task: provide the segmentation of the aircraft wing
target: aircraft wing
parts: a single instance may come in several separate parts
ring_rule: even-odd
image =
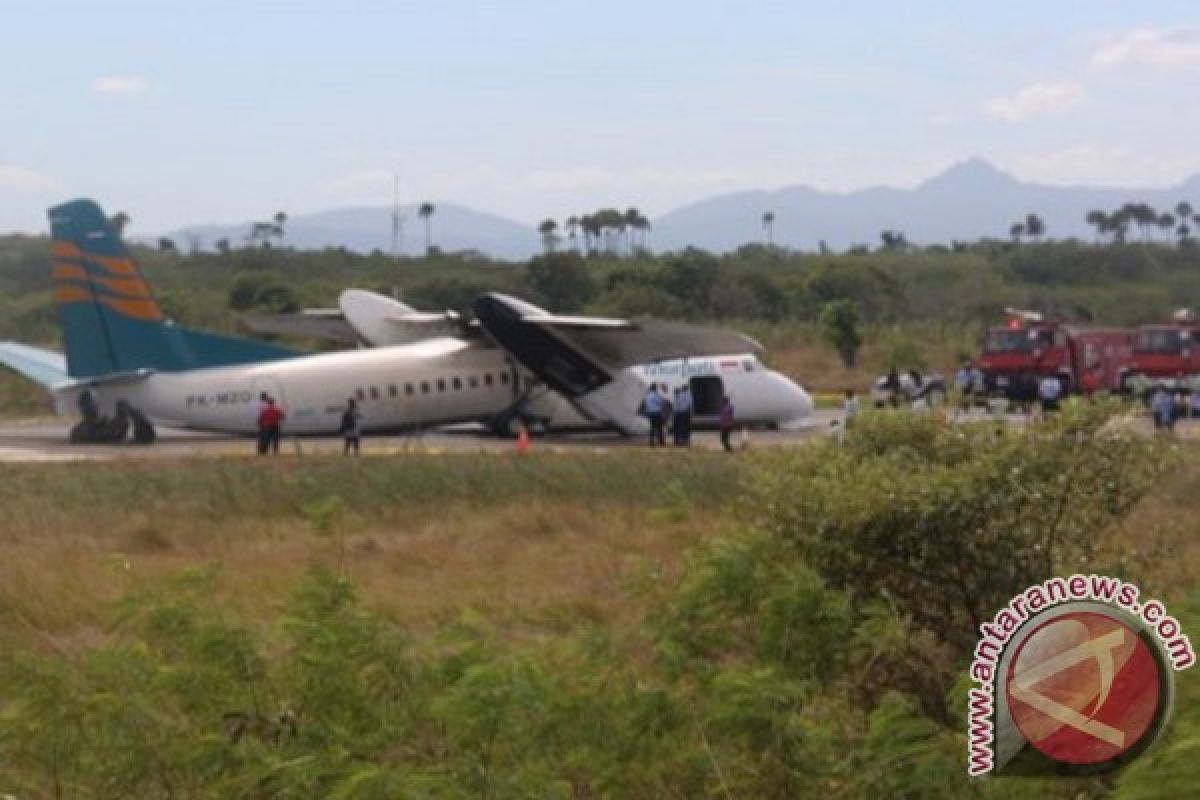
[[[676,358],[752,353],[760,353],[763,349],[760,343],[749,337],[737,332],[687,323],[651,318],[635,318],[620,326],[583,327],[552,321],[538,322],[587,353],[600,363],[611,368],[622,368]]]
[[[68,374],[65,356],[56,352],[13,342],[0,342],[0,362],[30,379],[50,389],[60,388],[72,382]]]
[[[239,315],[239,322],[246,328],[254,333],[280,335],[333,341],[348,344],[357,344],[361,341],[358,333],[347,321],[343,313],[338,309],[313,309],[302,313],[292,314],[266,314],[250,313]]]

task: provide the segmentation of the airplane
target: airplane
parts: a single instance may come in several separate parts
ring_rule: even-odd
[[[686,383],[693,395],[696,426],[716,425],[725,394],[738,397],[737,414],[742,424],[792,428],[802,424],[813,408],[810,396],[789,378],[766,368],[756,354],[762,346],[741,334],[688,324],[647,318],[639,320],[559,316],[517,298],[492,292],[475,300],[476,321],[466,325],[456,312],[421,312],[385,295],[359,289],[343,290],[336,309],[312,309],[296,314],[243,314],[242,323],[255,332],[307,337],[374,346],[409,344],[428,336],[457,335],[476,343],[482,336],[507,358],[519,363],[530,387],[520,408],[520,420],[551,430],[602,425],[630,434],[647,433],[649,422],[636,411],[650,382],[667,387],[669,393]],[[571,360],[588,363],[593,386],[575,387],[561,370]],[[692,351],[717,355],[687,355]]]
[[[156,438],[156,425],[238,434],[255,433],[260,398],[268,394],[286,408],[285,434],[336,434],[349,397],[358,399],[363,433],[400,431],[465,422],[502,421],[519,414],[533,387],[529,371],[566,395],[577,408],[611,418],[624,433],[642,432],[644,420],[634,414],[638,403],[628,396],[634,380],[552,333],[558,326],[623,330],[627,352],[655,353],[656,345],[628,321],[557,317],[501,294],[484,295],[476,306],[505,329],[495,333],[483,318],[480,326],[499,346],[481,344],[460,336],[411,337],[407,343],[309,355],[274,344],[192,330],[176,324],[163,313],[137,265],[98,204],[82,198],[49,209],[54,295],[63,331],[65,355],[17,343],[0,342],[0,362],[48,388],[61,415],[78,409],[84,419],[70,431],[73,442],[123,442],[131,426],[134,440],[148,444]],[[812,402],[798,386],[786,391],[772,379],[769,403],[789,421],[808,415]],[[703,377],[729,378],[731,387],[746,386],[746,376],[760,369],[756,359],[735,367],[709,364]],[[598,370],[576,386],[562,363],[587,364]],[[710,355],[714,344],[727,344],[727,336],[695,341],[696,356]],[[682,342],[667,340],[660,355],[676,355]],[[750,414],[752,389],[738,403]],[[616,401],[633,403],[629,410],[615,408]],[[446,323],[445,314],[423,319]],[[691,379],[683,367],[675,380]],[[613,384],[620,384],[625,394],[613,394]],[[547,336],[558,343],[546,350]]]

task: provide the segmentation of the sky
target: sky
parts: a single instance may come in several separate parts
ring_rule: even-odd
[[[0,48],[0,231],[43,231],[46,206],[80,195],[131,215],[134,236],[193,224],[264,219],[280,209],[292,215],[349,205],[389,205],[398,175],[402,202],[455,202],[529,223],[606,206],[638,207],[651,216],[721,192],[801,185],[836,191],[879,185],[910,187],[966,157],[982,157],[1023,179],[1045,183],[1143,187],[1173,186],[1200,170],[1200,9],[1195,0],[1130,3],[1123,0],[1007,0],[1003,3],[864,0],[842,3],[685,0],[547,0],[387,2],[294,0],[82,2],[12,0],[3,6]]]

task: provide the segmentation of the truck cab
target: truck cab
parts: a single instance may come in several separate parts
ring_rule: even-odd
[[[1200,389],[1200,325],[1188,313],[1185,317],[1179,314],[1174,322],[1166,324],[1145,325],[1138,328],[1134,339],[1133,350],[1122,379],[1122,386],[1136,392],[1146,392],[1152,385],[1161,383],[1169,388],[1191,390]]]
[[[1039,313],[1010,310],[1006,326],[989,328],[985,336],[980,366],[990,392],[1026,402],[1036,395],[1036,384],[1047,377],[1058,378],[1065,393],[1088,393],[1120,389],[1124,370],[1128,364],[1133,343],[1133,334],[1129,329],[1083,327],[1044,320]]]
[[[1011,315],[1006,325],[989,328],[985,335],[979,364],[987,386],[991,392],[1011,397],[1023,381],[1051,376],[1059,377],[1067,391],[1073,388],[1073,359],[1067,330],[1061,324],[1043,321],[1039,315],[1024,311],[1021,315]]]

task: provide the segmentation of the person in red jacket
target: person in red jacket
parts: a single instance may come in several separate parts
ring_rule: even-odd
[[[276,455],[278,454],[281,435],[281,426],[286,417],[285,413],[272,397],[267,396],[260,410],[257,421],[259,437],[258,453],[263,456],[269,452]]]

